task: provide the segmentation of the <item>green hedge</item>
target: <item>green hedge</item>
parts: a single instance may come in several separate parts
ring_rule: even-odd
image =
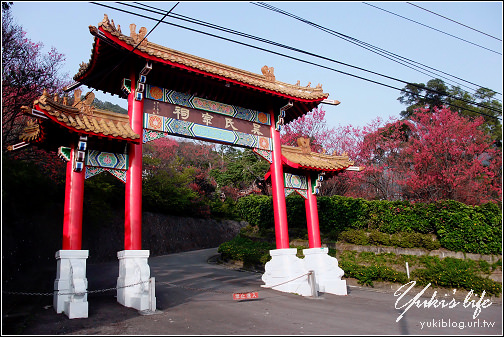
[[[229,241],[223,243],[219,246],[218,251],[224,260],[230,260],[243,261],[244,266],[264,265],[270,258],[269,250],[275,249],[275,245],[267,242],[255,241],[251,240],[251,239],[241,235],[237,235],[236,237]]]
[[[420,203],[412,203],[405,201],[370,201],[339,196],[317,197],[320,227],[320,232],[337,237],[342,232],[350,230],[363,230],[403,236],[407,233],[434,234],[442,247],[454,251],[484,254],[502,254],[502,211],[500,205],[489,203],[478,206],[470,206],[454,201],[442,201],[430,204]],[[246,221],[264,230],[274,228],[273,206],[272,197],[264,196],[249,196],[240,199],[236,205],[238,214]],[[304,209],[304,199],[299,196],[290,196],[286,198],[289,228],[306,228],[306,217]],[[423,237],[412,235],[410,239],[426,243]],[[430,250],[435,248],[424,247]]]
[[[368,231],[357,229],[352,229],[342,232],[339,236],[339,240],[358,245],[375,245],[392,246],[406,248],[423,248],[429,250],[439,249],[441,245],[439,241],[433,239],[431,235],[414,232],[401,232],[390,234],[385,233],[375,230]]]

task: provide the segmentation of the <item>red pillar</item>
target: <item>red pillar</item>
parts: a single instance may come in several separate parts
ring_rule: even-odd
[[[82,225],[83,205],[85,170],[76,173],[73,169],[74,158],[76,154],[75,145],[72,143],[70,159],[67,163],[66,172],[65,200],[64,207],[63,241],[63,250],[81,250],[82,238]]]
[[[142,142],[135,144],[130,143],[128,146],[129,166],[126,175],[125,206],[125,250],[141,250],[141,235],[142,213]],[[140,140],[142,139],[143,123],[143,101],[138,101],[134,99],[135,95],[135,87],[136,83],[134,74],[131,78],[131,92],[128,97],[128,111],[131,127],[134,132],[140,135]]]
[[[305,201],[307,224],[309,244],[309,248],[321,248],[321,243],[319,225],[319,221],[317,203],[316,196],[312,192],[312,186],[311,175],[307,174],[308,189],[307,198]]]
[[[283,169],[282,164],[281,155],[280,132],[275,129],[275,120],[274,111],[270,111],[272,124],[270,128],[273,145],[273,149],[271,169],[272,190],[273,198],[273,205],[275,226],[276,248],[279,249],[289,248],[288,228],[287,219],[286,203],[285,198]]]

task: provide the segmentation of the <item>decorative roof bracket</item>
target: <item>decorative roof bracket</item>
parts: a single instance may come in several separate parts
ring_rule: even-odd
[[[286,114],[286,110],[290,109],[293,105],[292,101],[289,101],[286,105],[281,108],[280,109],[279,115],[276,122],[275,129],[278,131],[280,131],[281,127],[284,123],[284,119]]]

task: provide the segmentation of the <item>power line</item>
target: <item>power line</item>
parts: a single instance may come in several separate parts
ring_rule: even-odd
[[[95,77],[100,76],[106,77],[118,68],[127,58],[131,56],[134,52],[140,45],[157,27],[175,8],[180,2],[177,2],[171,9],[164,14],[164,15],[156,24],[138,43],[130,52],[126,55],[111,69],[105,72],[100,72],[93,76],[86,78],[82,82],[78,82],[66,88],[66,92],[74,89],[81,85],[85,84]],[[85,99],[85,95],[81,100],[81,103]],[[95,89],[93,87],[91,91],[92,93]],[[156,19],[150,18],[154,21]],[[96,4],[98,3],[93,3]]]
[[[415,67],[420,68],[422,67],[412,64],[414,63],[460,80],[478,87],[484,87],[474,83],[431,67],[427,66],[423,64],[398,55],[372,45],[354,38],[319,25],[295,15],[270,5],[263,3],[256,3],[252,2],[252,4],[256,5],[301,21],[318,29],[361,47],[388,59],[393,61],[426,75],[428,74],[411,67],[393,58],[405,60],[405,62]],[[422,69],[434,75],[434,76],[443,78],[449,80],[445,77],[425,69]],[[475,91],[475,89],[470,88],[455,81],[452,81],[459,85]],[[495,94],[503,95],[501,94],[492,90]],[[385,54],[390,56],[390,57],[383,55]]]
[[[441,93],[431,89],[420,86],[414,83],[407,82],[396,78],[381,74],[359,67],[354,66],[315,54],[268,40],[226,28],[213,24],[198,20],[174,13],[169,17],[175,18],[219,30],[256,40],[283,48],[295,51],[319,58],[340,64],[377,75],[422,89],[455,99],[463,101],[467,103],[487,108],[500,113],[501,111],[486,106],[482,104],[449,95],[445,93]],[[148,10],[129,4],[121,3],[121,4],[143,10],[148,11]],[[160,9],[150,6],[142,4],[138,4],[155,10],[160,10]]]
[[[464,39],[458,37],[440,30],[421,23],[405,17],[392,12],[381,8],[370,4],[365,2],[362,3],[378,9],[407,20],[418,24],[431,29],[447,35],[463,41],[470,44],[474,45],[489,51],[502,55],[502,53],[495,51],[477,44]]]
[[[238,44],[256,49],[280,56],[289,58],[298,61],[333,71],[370,82],[376,84],[398,90],[404,92],[405,90],[383,83],[379,82],[333,68],[284,54],[249,44],[206,32],[169,22],[163,21],[163,23],[202,34]],[[137,13],[99,3],[91,2],[94,4],[109,8],[151,20],[155,20],[153,18]],[[477,111],[447,103],[447,104],[455,107],[487,116],[493,118],[500,118],[494,116],[488,115]],[[467,101],[467,103],[480,106],[496,112],[501,113],[501,111],[495,109],[475,102]],[[415,86],[419,86],[411,83],[400,81]],[[139,8],[128,4],[122,4],[132,7]],[[463,99],[454,97],[455,99],[463,101]],[[427,88],[419,87],[423,89],[433,91]],[[152,10],[142,9],[146,11],[153,12]],[[168,16],[174,18],[173,14]],[[200,20],[194,20],[194,23]],[[441,95],[446,96],[446,93]],[[227,31],[231,33],[231,30]],[[149,6],[147,7],[154,8]]]
[[[412,3],[408,2],[406,2],[406,3],[416,7],[433,14],[441,17],[455,23],[485,35],[495,39],[499,41],[501,41],[503,40],[498,38],[483,32],[468,26],[456,21],[439,14],[431,11]]]
[[[354,77],[380,85],[384,86],[404,92],[409,92],[389,85],[352,74],[311,62],[283,54],[248,44],[209,33],[168,22],[162,22],[164,23],[184,29],[189,30],[235,43],[271,53],[296,60],[302,62],[320,67]],[[485,105],[452,96],[451,98],[463,101],[469,104],[475,105],[486,108],[497,113],[501,113],[501,111]],[[101,4],[95,3],[96,4],[113,9],[149,19],[153,19],[148,16]],[[395,79],[396,80],[406,84],[409,84],[427,91],[435,92],[443,96],[450,96],[445,93],[440,93],[428,88],[421,87],[415,84]],[[202,21],[189,18],[191,23],[204,24],[205,26],[217,29],[221,26],[205,23]],[[142,8],[125,3],[119,3],[123,5],[132,7],[146,11],[156,13],[155,11]],[[226,28],[222,28],[227,32],[249,37],[250,35],[233,31]],[[449,105],[469,111],[485,115],[487,115],[480,112],[457,106],[453,104],[447,103]],[[174,13],[170,17],[184,20],[179,17],[188,18],[178,14]],[[263,42],[269,42],[282,47],[283,45],[263,39],[259,39]],[[141,4],[140,5],[158,10],[161,10],[154,7]],[[287,46],[283,46],[289,48],[302,52],[303,51]],[[495,118],[497,117],[489,115],[486,116]],[[316,56],[315,54],[304,52]],[[332,60],[334,62],[338,62],[333,60]]]

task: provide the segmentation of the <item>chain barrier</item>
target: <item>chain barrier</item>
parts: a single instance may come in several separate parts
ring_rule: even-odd
[[[76,295],[81,296],[87,294],[98,293],[125,288],[131,287],[145,283],[149,283],[150,281],[148,280],[146,281],[141,281],[134,284],[123,286],[103,289],[97,290],[91,290],[83,292],[73,293],[59,293],[56,295]],[[54,290],[53,292],[49,293],[26,292],[18,292],[6,291],[2,291],[3,294],[12,295],[26,295],[33,296],[31,295],[38,296],[52,296],[60,290]]]
[[[174,287],[192,291],[211,292],[228,295],[231,292],[227,291],[221,291],[213,289],[207,288],[197,288],[180,285],[175,284],[170,282],[160,282],[157,284],[165,284]],[[257,288],[251,290],[243,291],[235,291],[235,293],[246,293],[255,292],[264,289],[269,289],[288,283],[300,278],[311,274],[311,272],[306,273],[289,280],[280,283],[275,285],[269,286],[261,286]]]
[[[109,288],[97,290],[92,290],[83,292],[75,293],[58,293],[58,295],[76,295],[81,296],[87,294],[100,293],[115,290],[124,288],[131,287],[145,283],[149,283],[151,281],[147,280],[148,281],[141,281],[134,284],[118,287]],[[221,291],[213,289],[206,288],[204,289],[200,288],[196,288],[185,286],[179,285],[169,282],[158,282],[158,284],[165,284],[170,286],[184,289],[192,291],[212,292],[222,294],[229,294],[229,291]],[[247,291],[234,292],[237,293],[245,293],[258,291],[266,288],[269,289],[288,283],[300,278],[311,274],[311,272],[307,272],[290,280],[285,281],[275,285],[269,286],[262,286],[259,288]],[[53,296],[59,290],[55,290],[50,293],[24,292],[20,292],[2,291],[3,294],[12,295],[18,295],[41,296]]]

